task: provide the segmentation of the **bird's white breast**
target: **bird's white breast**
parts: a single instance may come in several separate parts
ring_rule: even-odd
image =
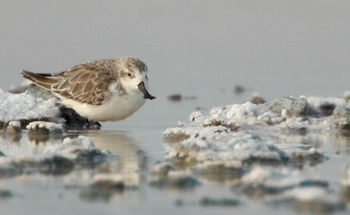
[[[142,107],[146,100],[143,97],[143,93],[136,93],[130,94],[124,96],[120,96],[117,94],[112,95],[109,100],[105,101],[100,105],[91,105],[78,102],[68,99],[62,97],[62,103],[67,106],[73,109],[80,115],[91,120],[98,121],[117,121],[122,120],[128,117]]]

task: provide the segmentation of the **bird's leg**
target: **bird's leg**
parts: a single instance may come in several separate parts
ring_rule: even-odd
[[[84,128],[88,130],[90,129],[90,126],[89,121],[86,117],[85,119],[85,123]]]
[[[98,128],[96,129],[100,129],[102,127],[100,123],[98,122],[94,122],[96,127]]]

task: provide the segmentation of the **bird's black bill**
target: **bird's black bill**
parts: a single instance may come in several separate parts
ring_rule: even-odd
[[[145,87],[144,82],[140,82],[138,85],[139,90],[144,94],[144,98],[147,99],[148,99],[152,100],[156,98],[157,97],[155,97],[150,94],[149,93]]]

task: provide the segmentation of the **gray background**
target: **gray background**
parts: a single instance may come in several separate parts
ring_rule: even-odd
[[[235,102],[232,96],[232,101],[220,100],[220,95],[232,93],[235,84],[244,86],[268,99],[289,95],[324,96],[341,96],[345,90],[349,90],[350,72],[350,1],[326,1],[322,0],[300,1],[125,1],[46,1],[42,0],[30,1],[9,1],[1,0],[0,5],[0,31],[1,35],[0,46],[0,88],[6,90],[13,84],[18,84],[23,80],[19,72],[23,69],[41,73],[62,71],[80,63],[100,58],[116,58],[124,56],[135,56],[145,61],[149,68],[151,93],[161,99],[173,93],[198,96],[199,102],[210,94],[212,105],[223,105]]]

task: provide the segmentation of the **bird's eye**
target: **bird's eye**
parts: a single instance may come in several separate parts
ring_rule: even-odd
[[[128,76],[131,77],[133,75],[130,73],[128,73]]]

